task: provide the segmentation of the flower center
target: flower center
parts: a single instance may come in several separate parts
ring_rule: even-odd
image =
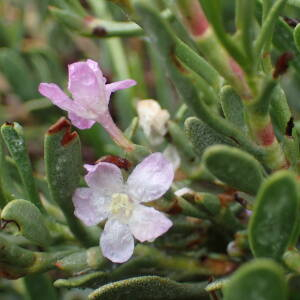
[[[127,194],[121,193],[116,193],[112,195],[112,200],[110,208],[110,210],[112,214],[121,216],[128,217],[131,215],[133,208],[133,204]]]

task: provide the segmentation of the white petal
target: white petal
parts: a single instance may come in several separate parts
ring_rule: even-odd
[[[78,217],[84,224],[88,226],[92,226],[97,224],[106,219],[108,215],[107,206],[111,198],[100,197],[94,193],[92,189],[88,188],[78,188],[75,192],[72,199],[75,209],[74,213],[76,217]]]
[[[105,197],[108,197],[115,193],[119,193],[123,191],[123,179],[121,171],[118,167],[113,164],[104,162],[101,162],[88,169],[89,170],[88,174],[84,177],[89,187],[91,188],[99,194]]]
[[[142,242],[147,241],[152,241],[166,232],[167,232],[172,225],[172,222],[162,213],[158,211],[151,207],[147,207],[142,205],[137,205],[132,214],[131,218],[129,222],[130,229],[135,238]]]
[[[100,239],[100,245],[103,255],[107,258],[116,263],[122,263],[128,260],[132,256],[134,248],[134,240],[132,235],[129,229],[129,226],[120,222],[116,219],[109,219],[106,224],[103,232]]]
[[[147,100],[137,101],[137,110],[139,118],[139,124],[142,128],[145,134],[149,141],[153,145],[157,145],[161,144],[164,140],[164,136],[167,132],[167,123],[170,118],[170,116],[167,110],[162,109],[157,101],[151,99]]]
[[[157,152],[152,154],[147,157],[139,164],[138,164],[129,177],[127,182],[128,188],[128,192],[133,200],[137,202],[146,202],[151,201],[157,199],[163,195],[170,187],[172,183],[174,176],[174,171],[172,163],[163,156],[163,154]]]
[[[179,168],[181,161],[180,155],[179,154],[176,148],[176,147],[171,144],[169,144],[165,149],[163,153],[163,154],[172,164],[175,171]]]

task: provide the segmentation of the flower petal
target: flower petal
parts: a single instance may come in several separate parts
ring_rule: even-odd
[[[103,196],[108,197],[115,193],[123,192],[123,179],[121,171],[116,165],[109,163],[104,162],[100,162],[91,169],[85,177],[86,183],[87,181],[88,186],[98,193],[98,194]]]
[[[88,226],[92,226],[97,224],[107,218],[108,212],[106,208],[110,198],[102,197],[93,192],[93,190],[89,188],[78,188],[75,192],[72,199],[75,209],[74,213],[76,217],[78,217],[84,224]]]
[[[87,129],[92,127],[95,123],[95,121],[83,118],[79,116],[76,113],[70,112],[69,111],[68,116],[71,121],[73,125],[80,129]]]
[[[171,144],[169,144],[165,149],[163,152],[163,154],[172,164],[175,172],[179,167],[181,162],[180,154],[179,156],[179,154],[176,148],[176,147]]]
[[[167,124],[170,118],[170,113],[166,110],[161,108],[161,107],[157,101],[150,99],[137,102],[137,111],[139,119],[139,124],[142,128],[151,145],[155,146],[160,144],[164,142],[164,137],[168,131]]]
[[[107,258],[116,263],[122,263],[128,260],[132,256],[134,248],[134,240],[128,225],[122,223],[116,219],[109,219],[106,224],[103,232],[100,239],[100,245],[103,255]]]
[[[172,163],[164,157],[161,153],[157,152],[152,154],[147,157],[139,164],[138,164],[129,177],[127,182],[128,188],[128,192],[133,200],[137,202],[146,202],[151,201],[157,199],[163,195],[167,191],[171,185],[174,177],[174,171]]]
[[[115,92],[115,91],[124,89],[129,88],[137,84],[135,80],[129,79],[125,80],[115,82],[108,84],[106,84],[106,89],[111,93]]]
[[[97,164],[89,165],[91,164],[84,164],[84,168],[89,172],[94,172],[92,171],[96,170],[97,166]]]
[[[124,89],[129,88],[135,85],[136,85],[136,81],[129,79],[127,80],[119,81],[108,84],[106,84],[106,95],[107,103],[109,103],[111,95],[111,93],[115,92],[115,91]]]
[[[64,110],[68,111],[72,111],[74,107],[74,102],[62,91],[58,85],[51,83],[41,83],[38,89],[40,93],[41,94],[51,100],[53,104],[59,107]]]
[[[95,118],[98,114],[103,112],[107,110],[106,93],[105,84],[103,80],[99,77],[101,73],[99,69],[95,71],[95,66],[89,62],[77,62],[69,65],[69,77],[68,88],[72,94],[75,101],[88,111],[91,117]]]
[[[96,76],[98,80],[99,84],[105,84],[106,82],[106,78],[104,77],[102,72],[97,62],[90,59],[89,58],[86,62],[88,66],[92,69]]]
[[[158,237],[165,233],[172,226],[172,222],[162,213],[158,211],[151,207],[147,207],[142,205],[137,205],[133,211],[129,224],[130,229],[135,238],[141,242],[150,241],[150,242],[154,240]]]

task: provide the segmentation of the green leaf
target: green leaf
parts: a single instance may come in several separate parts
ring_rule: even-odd
[[[62,118],[51,127],[45,137],[45,160],[46,174],[51,195],[54,201],[59,205],[63,212],[70,228],[76,238],[83,244],[87,246],[94,246],[97,242],[96,237],[93,237],[82,225],[78,219],[74,216],[74,209],[72,201],[72,197],[75,190],[78,186],[82,169],[81,152],[81,147],[79,138],[77,132],[71,132],[71,123],[64,118]]]
[[[286,127],[292,115],[288,104],[286,96],[283,90],[280,86],[277,86],[277,87],[272,96],[270,111],[272,121],[276,127],[282,135],[285,135],[286,131]]]
[[[300,292],[300,276],[298,275],[293,274],[293,275],[289,277],[288,281],[289,289],[289,300],[298,300]]]
[[[52,251],[50,252],[35,252],[31,251],[19,246],[14,242],[10,240],[2,234],[0,232],[0,254],[1,276],[11,279],[15,279],[23,276],[27,274],[31,274],[35,273],[44,272],[55,268],[55,264],[58,260],[74,251],[75,250],[69,250],[57,252]]]
[[[101,271],[97,271],[99,272],[93,272],[86,274],[73,277],[66,279],[59,279],[54,282],[54,286],[58,288],[64,288],[62,287],[69,288],[79,287],[83,288],[86,287],[91,288],[95,288],[100,286],[109,282],[109,274]]]
[[[135,19],[144,29],[149,36],[152,42],[160,56],[161,60],[164,64],[169,75],[174,85],[182,98],[193,112],[213,129],[220,133],[230,137],[234,136],[245,149],[254,154],[261,157],[262,152],[261,149],[254,145],[240,130],[236,128],[229,122],[209,108],[205,103],[205,99],[199,95],[199,91],[195,85],[195,78],[198,76],[192,71],[189,72],[181,63],[175,54],[178,44],[178,40],[171,29],[167,22],[161,18],[159,12],[151,7],[149,1],[141,0],[143,1],[132,0],[133,6],[138,16]]]
[[[142,300],[183,300],[196,300],[207,299],[208,295],[204,289],[206,283],[191,284],[185,283],[178,283],[169,279],[156,276],[146,276],[142,277],[138,277],[120,281],[106,285],[96,290],[89,295],[89,299],[92,300]]]
[[[54,285],[57,287],[81,287],[98,288],[103,285],[109,283],[124,279],[135,276],[140,275],[148,268],[152,269],[156,266],[154,257],[144,256],[139,257],[135,257],[131,259],[127,262],[115,268],[109,272],[91,272],[87,274],[81,275],[66,279],[60,279],[55,281]],[[87,266],[81,268],[77,268],[77,272],[82,270],[87,269]],[[72,257],[70,255],[69,260],[71,266]],[[65,264],[64,268],[59,267],[65,271],[66,271]],[[77,265],[74,259],[73,266]],[[62,260],[57,263],[61,266]],[[94,247],[90,249],[94,249],[94,253],[97,251]],[[98,265],[98,269],[103,266]],[[97,247],[99,252],[99,248]],[[75,269],[72,270],[75,271]]]
[[[300,0],[288,0],[288,4],[294,6],[295,6],[300,8]]]
[[[8,175],[6,163],[5,155],[3,147],[2,138],[0,138],[0,208],[3,208],[10,199],[11,201],[11,195],[10,195],[8,182],[10,182],[10,179]]]
[[[32,275],[28,275],[24,278],[24,282],[26,289],[28,295],[30,300],[41,300],[39,299],[48,300],[56,300],[58,299],[56,290],[54,289],[51,281],[49,277],[45,274],[34,274]]]
[[[138,126],[138,117],[134,117],[136,118],[133,118],[130,124],[127,128],[124,133],[125,137],[129,139],[130,140],[132,140],[137,130]]]
[[[244,107],[240,97],[238,95],[231,86],[224,86],[221,90],[220,94],[221,102],[222,109],[225,116],[225,118],[244,131],[246,131],[246,126],[244,116]]]
[[[239,149],[223,145],[216,145],[208,148],[203,155],[203,161],[206,167],[215,177],[232,187],[241,191],[251,194],[256,194],[263,179],[263,175],[264,171],[263,168],[257,160],[249,154]]]
[[[1,133],[4,140],[12,157],[16,164],[19,174],[21,178],[29,201],[30,201],[34,204],[41,209],[43,209],[41,204],[34,180],[33,175],[32,168],[30,160],[25,143],[22,131],[22,127],[17,123],[4,123],[1,128]]]
[[[289,246],[297,240],[296,235],[298,235],[299,205],[299,196],[297,184],[295,176],[290,171],[280,171],[268,178],[261,188],[257,197],[254,208],[254,211],[249,224],[249,240],[251,249],[255,256],[260,257],[271,257],[275,259],[280,260],[287,247]]]
[[[296,273],[299,274],[300,272],[300,254],[299,250],[295,248],[296,249],[291,248],[285,252],[283,256],[283,260],[286,265],[287,266]]]
[[[25,100],[28,100],[33,98],[38,97],[37,86],[38,83],[35,81],[31,71],[25,60],[19,52],[13,49],[1,48],[0,51],[0,69],[3,74],[10,84],[12,88],[19,96]]]
[[[295,28],[293,34],[294,34],[294,38],[295,44],[299,52],[300,50],[300,26],[299,26],[300,24],[298,24]]]
[[[177,45],[175,52],[178,57],[181,61],[185,65],[192,70],[207,82],[207,84],[211,85],[214,89],[219,90],[222,83],[222,79],[218,72],[203,58],[196,52],[182,41],[178,40]]]
[[[184,131],[176,122],[170,121],[168,123],[168,131],[172,139],[172,143],[176,146],[179,152],[183,154],[184,159],[194,162],[195,158],[195,154],[192,143],[189,140]]]
[[[278,48],[281,52],[291,52],[295,55],[293,59],[291,60],[290,64],[295,68],[298,73],[300,72],[300,54],[295,43],[293,35],[293,30],[284,20],[280,19],[277,23],[275,29],[276,34],[273,35],[273,43],[277,49]]]
[[[224,292],[224,300],[256,300],[260,299],[267,300],[287,300],[287,289],[284,274],[284,272],[281,267],[271,260],[263,259],[257,259],[243,266],[231,277],[229,282],[225,285]]]
[[[1,217],[2,221],[16,222],[21,234],[29,240],[40,246],[47,246],[51,241],[50,235],[45,225],[43,217],[41,213],[38,208],[29,201],[25,200],[18,199],[10,202],[5,206],[1,213]]]
[[[214,216],[218,215],[221,209],[221,203],[218,197],[212,194],[208,193],[196,193],[195,196],[195,201],[196,205],[203,209],[209,214],[209,215]]]
[[[65,272],[72,273],[77,273],[83,270],[103,268],[107,262],[107,259],[104,258],[101,253],[99,246],[95,247],[92,247],[86,250],[80,251],[69,255],[64,257],[58,261],[57,260],[56,266],[61,270]]]
[[[226,144],[233,145],[234,143],[228,138],[218,133],[213,129],[199,119],[194,117],[189,117],[185,122],[185,128],[186,134],[190,140],[194,147],[196,153],[201,157],[206,149],[208,147],[217,144]]]

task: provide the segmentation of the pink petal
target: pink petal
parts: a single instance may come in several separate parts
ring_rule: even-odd
[[[77,62],[69,65],[69,77],[68,88],[72,94],[75,101],[87,110],[91,114],[98,115],[98,114],[107,110],[106,93],[105,84],[104,80],[100,78],[101,71],[98,68],[98,73],[95,69],[94,63],[88,62]]]
[[[88,129],[92,127],[95,123],[95,121],[83,118],[79,116],[76,113],[70,112],[69,111],[68,116],[71,121],[73,125],[80,129]]]
[[[111,198],[106,198],[100,195],[95,194],[92,189],[88,188],[78,188],[75,192],[72,199],[75,209],[74,213],[76,217],[78,217],[85,225],[90,226],[96,225],[108,217],[108,212],[106,208]]]
[[[100,162],[91,169],[85,177],[85,179],[89,187],[91,188],[100,195],[106,197],[110,196],[115,193],[119,193],[123,191],[123,179],[122,174],[120,170],[116,165],[104,162]]]
[[[41,83],[38,89],[40,93],[41,94],[51,100],[53,104],[59,107],[64,110],[68,111],[72,111],[74,107],[74,102],[62,91],[58,85],[51,83]]]
[[[109,219],[106,224],[103,232],[100,239],[100,245],[102,252],[103,256],[109,259],[113,262],[118,263],[122,263],[128,260],[132,256],[134,248],[134,240],[132,235],[129,229],[129,226],[120,222],[116,219]]]
[[[150,242],[154,240],[158,237],[167,232],[172,225],[172,222],[162,213],[158,211],[151,207],[147,207],[142,205],[137,205],[133,212],[133,213],[129,222],[130,229],[135,238],[141,242],[150,241]]]
[[[114,91],[125,89],[133,86],[136,85],[136,81],[129,79],[127,80],[119,81],[108,84],[106,84],[106,91],[107,103],[109,103],[111,95],[111,93],[116,92]]]
[[[108,84],[106,84],[106,89],[111,93],[115,92],[115,91],[124,89],[129,88],[137,84],[135,80],[127,79],[129,80],[124,80],[115,82]]]
[[[128,191],[132,199],[138,202],[146,202],[154,200],[160,198],[170,187],[173,181],[174,175],[174,169],[172,163],[164,157],[162,153],[157,152],[152,154],[147,157],[139,164],[135,168],[129,177],[127,183],[128,187]]]
[[[104,85],[106,82],[106,78],[104,77],[102,72],[97,62],[90,59],[89,58],[86,62],[88,66],[92,69],[96,76],[97,76],[99,84],[103,83]]]

